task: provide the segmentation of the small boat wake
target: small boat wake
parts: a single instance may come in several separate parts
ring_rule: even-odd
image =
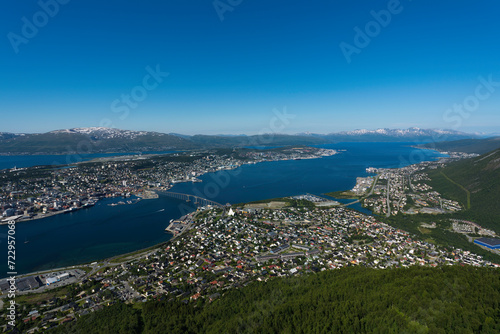
[[[156,213],[165,211],[165,209],[161,209],[155,212]]]

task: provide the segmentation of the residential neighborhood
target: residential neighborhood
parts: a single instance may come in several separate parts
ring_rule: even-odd
[[[352,190],[348,193],[361,198],[360,200],[364,206],[378,214],[383,214],[387,216],[396,215],[400,212],[407,214],[415,214],[419,213],[436,214],[455,212],[462,210],[463,208],[459,202],[445,198],[438,192],[425,182],[430,180],[425,171],[427,169],[435,169],[449,162],[472,157],[478,155],[472,154],[450,152],[448,157],[439,159],[438,161],[427,161],[416,164],[409,165],[401,168],[367,168],[367,173],[377,174],[376,176],[362,177],[358,177],[356,184]]]
[[[51,284],[78,276],[78,281],[60,287],[67,292],[42,303],[21,303],[23,320],[34,332],[59,325],[118,302],[143,302],[151,299],[164,300],[179,300],[189,303],[202,298],[210,302],[220,297],[226,290],[245,286],[252,282],[306,273],[337,269],[348,266],[363,266],[381,269],[395,267],[453,265],[468,265],[486,267],[498,267],[498,265],[485,260],[480,256],[460,249],[444,248],[417,239],[408,233],[379,222],[376,218],[346,208],[288,207],[276,209],[244,207],[202,208],[178,221],[178,225],[184,225],[183,231],[167,243],[134,256],[96,262],[67,274],[62,272],[31,276],[19,279],[41,282],[22,294],[28,297],[27,292],[47,292]],[[22,281],[17,283],[18,290],[26,290],[26,284]]]

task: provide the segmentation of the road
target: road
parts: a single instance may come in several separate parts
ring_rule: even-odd
[[[63,286],[83,281],[85,279],[90,277],[100,270],[106,267],[114,267],[119,266],[125,263],[133,261],[150,256],[158,251],[159,247],[154,247],[156,248],[146,250],[140,253],[132,254],[128,257],[124,257],[124,255],[115,256],[114,258],[123,258],[123,260],[118,262],[111,262],[113,257],[99,262],[85,265],[78,265],[54,269],[49,271],[46,270],[19,276],[20,277],[35,276],[44,273],[49,273],[58,271],[63,272],[73,270],[77,270],[78,268],[87,267],[92,269],[86,274],[75,275],[78,276],[48,286],[46,285],[40,287],[34,290],[20,291],[16,291],[16,294],[21,295],[35,293],[42,293]],[[193,228],[193,222],[195,219],[197,213],[193,213],[191,217],[191,221],[187,224],[187,228],[181,233],[174,237],[169,241],[171,242],[181,235],[186,233]],[[0,294],[0,299],[6,298],[7,294]]]
[[[391,182],[390,176],[387,181],[387,190],[386,188],[387,196],[387,210],[386,217],[390,217],[391,215],[390,198],[390,180]]]
[[[372,195],[375,187],[378,181],[379,177],[379,175],[376,175],[375,179],[370,190],[368,194],[361,198],[352,202],[341,205],[341,207],[344,207],[349,206],[353,204],[358,203],[363,199],[368,197]]]

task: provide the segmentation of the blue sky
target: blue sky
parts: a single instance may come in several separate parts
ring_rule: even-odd
[[[463,131],[500,132],[500,25],[498,21],[500,6],[497,1],[432,1],[428,0],[374,1],[304,1],[264,0],[145,1],[41,0],[4,3],[0,16],[1,41],[0,46],[0,132],[43,132],[57,129],[104,125],[124,129],[195,134],[254,134],[269,128],[276,110],[294,115],[279,131],[284,133],[312,132],[325,133],[362,128],[445,128]],[[149,73],[158,70],[156,78]]]

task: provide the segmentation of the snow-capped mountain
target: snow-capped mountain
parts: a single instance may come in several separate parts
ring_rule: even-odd
[[[173,135],[155,132],[142,131],[122,130],[113,128],[95,127],[77,128],[57,130],[45,133],[31,134],[26,134],[22,136],[0,136],[0,153],[7,154],[78,154],[112,152],[129,152],[162,151],[182,149],[191,149],[197,147],[189,140]]]
[[[346,135],[350,136],[369,135],[380,135],[396,137],[403,137],[408,136],[412,137],[419,136],[447,135],[454,136],[462,136],[470,138],[473,135],[458,131],[452,130],[430,129],[421,129],[416,127],[412,127],[407,129],[395,129],[381,128],[374,130],[360,129],[351,131],[347,131],[336,133],[332,133],[329,135]]]
[[[164,136],[168,134],[164,134],[156,132],[141,131],[123,130],[114,128],[98,127],[89,127],[85,128],[77,128],[57,130],[49,132],[55,134],[82,134],[91,136],[97,139],[115,139],[119,138],[128,139],[135,139],[139,137],[148,135],[155,136]]]
[[[352,141],[359,142],[427,142],[431,141],[435,142],[465,139],[471,139],[480,138],[480,136],[454,130],[430,129],[423,129],[415,127],[405,129],[397,129],[381,128],[372,130],[366,129],[360,129],[327,134],[321,137],[326,138],[331,142]]]
[[[20,134],[0,133],[0,154],[62,154],[116,152],[134,152],[216,148],[223,148],[247,146],[262,142],[258,135],[251,136],[239,135],[221,135],[217,136],[199,135],[191,136],[144,131],[123,130],[114,128],[93,127],[56,130],[47,133],[31,134]],[[264,142],[266,146],[309,145],[343,142],[407,142],[420,143],[480,138],[476,135],[452,130],[408,128],[410,129],[381,129],[371,130],[363,129],[327,134],[315,134],[307,132],[295,135],[287,135],[273,134],[271,141]]]
[[[24,136],[24,134],[18,134],[6,132],[0,132],[0,140],[10,139],[13,138],[21,136]]]
[[[469,139],[480,138],[481,136],[453,130],[431,129],[423,129],[415,127],[412,127],[407,129],[397,129],[381,128],[372,130],[368,129],[360,129],[349,131],[345,131],[326,134],[316,134],[308,132],[299,133],[297,136],[307,136],[311,137],[322,138],[330,142],[351,141],[360,142],[364,141],[369,142],[385,142],[394,141],[406,142],[415,141],[419,142],[456,140],[463,139]]]

